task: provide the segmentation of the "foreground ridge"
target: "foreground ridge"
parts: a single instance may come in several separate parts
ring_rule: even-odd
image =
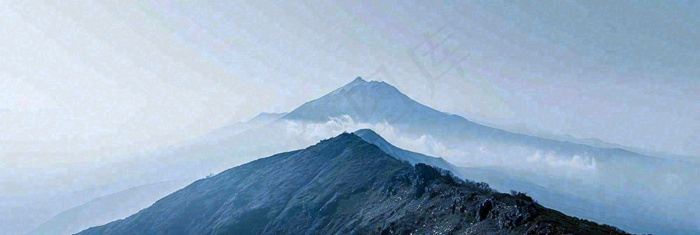
[[[518,234],[626,234],[619,229],[567,216],[559,212],[543,207],[523,193],[502,194],[490,189],[487,184],[460,180],[446,171],[420,163],[413,166],[384,152],[378,147],[351,133],[344,133],[336,137],[322,141],[306,149],[279,154],[230,169],[210,178],[202,179],[160,200],[150,207],[125,219],[85,230],[78,234],[350,234],[424,234],[428,233],[455,234],[513,233]]]

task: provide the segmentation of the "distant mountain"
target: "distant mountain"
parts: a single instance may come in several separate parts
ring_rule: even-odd
[[[458,116],[438,111],[414,101],[389,84],[357,78],[350,83],[326,95],[302,105],[275,122],[323,123],[344,121],[338,117],[348,117],[351,122],[349,126],[370,126],[380,124],[390,126],[391,132],[413,144],[411,150],[443,158],[456,166],[481,167],[493,167],[517,173],[512,176],[531,185],[545,186],[549,190],[560,195],[573,195],[589,201],[601,201],[603,205],[609,205],[611,210],[621,214],[639,211],[647,211],[626,224],[630,226],[658,218],[667,218],[669,226],[688,231],[700,231],[700,214],[696,213],[700,208],[700,204],[694,203],[700,192],[700,164],[677,158],[663,158],[638,153],[622,148],[593,141],[582,141],[551,139],[511,132],[479,124]],[[572,205],[558,204],[558,209],[566,209]],[[670,213],[668,208],[676,208]],[[576,216],[591,215],[583,213]],[[610,224],[615,221],[604,220]],[[634,231],[643,233],[648,230]]]
[[[495,189],[504,192],[513,190],[523,192],[534,198],[543,205],[549,208],[555,208],[563,213],[599,222],[604,221],[630,232],[642,234],[697,234],[697,229],[690,226],[678,226],[679,221],[662,213],[654,213],[647,210],[643,207],[635,207],[633,200],[621,200],[614,203],[607,203],[602,199],[596,200],[576,195],[574,191],[561,191],[540,185],[534,182],[556,182],[558,179],[550,178],[533,180],[514,175],[507,170],[489,167],[461,167],[455,175],[478,182],[485,182]],[[599,190],[589,186],[571,185],[571,187],[579,187],[592,191]],[[681,210],[681,208],[667,209],[671,213]],[[566,184],[567,182],[560,180],[556,184]],[[610,197],[617,197],[613,193]]]
[[[467,141],[488,145],[497,144],[507,144],[511,146],[524,146],[543,151],[555,151],[567,154],[584,153],[597,154],[604,158],[613,155],[624,155],[638,157],[649,157],[619,149],[599,148],[587,145],[537,137],[524,134],[510,132],[472,122],[460,116],[441,112],[419,103],[402,93],[396,88],[384,82],[367,81],[359,77],[350,83],[319,98],[306,103],[290,112],[277,121],[296,120],[310,122],[325,122],[334,117],[350,116],[355,122],[364,123],[386,123],[406,134],[423,135],[428,134],[439,139],[449,145],[458,144]]]
[[[486,167],[479,168],[471,167],[457,167],[442,159],[405,150],[394,146],[370,129],[364,129],[353,132],[364,140],[377,146],[386,153],[398,159],[406,161],[413,165],[421,163],[448,170],[460,178],[480,182],[485,182],[501,192],[508,192],[512,190],[526,192],[547,207],[555,208],[567,214],[573,214],[597,221],[609,221],[633,230],[649,232],[656,234],[670,233],[677,234],[689,234],[694,233],[692,229],[673,226],[673,221],[668,221],[662,216],[649,214],[643,208],[629,209],[625,207],[625,203],[618,203],[614,206],[609,206],[597,200],[585,199],[567,192],[560,192],[538,185],[520,177],[514,176],[505,169]],[[553,181],[553,179],[542,179],[542,181]]]
[[[534,131],[529,128],[522,126],[499,126],[490,123],[487,125],[502,129],[510,132],[519,133],[532,136],[536,136],[542,138],[563,141],[600,148],[615,149],[622,149],[628,151],[645,155],[690,162],[696,164],[700,163],[700,158],[688,155],[671,153],[660,151],[656,151],[648,149],[636,147],[633,147],[607,142],[597,138],[581,138],[566,134],[555,134],[543,131]]]
[[[255,128],[224,127],[204,136],[181,144],[151,152],[123,163],[106,166],[105,172],[133,172],[129,175],[120,174],[112,177],[121,180],[136,175],[148,182],[194,177],[200,178],[261,157],[310,145],[319,139],[330,138],[335,133],[379,126],[376,130],[390,141],[403,148],[444,159],[428,162],[444,169],[443,160],[456,167],[491,168],[510,173],[509,177],[524,183],[532,190],[545,189],[555,195],[576,196],[570,199],[555,198],[558,202],[584,200],[607,206],[609,210],[620,215],[646,210],[625,223],[575,209],[576,205],[552,202],[553,207],[587,219],[601,218],[600,222],[609,223],[629,231],[643,233],[654,230],[636,230],[639,224],[658,218],[667,218],[669,226],[691,231],[700,231],[700,205],[696,203],[696,195],[700,194],[700,166],[691,162],[671,160],[644,155],[617,148],[605,148],[509,132],[479,124],[458,116],[438,111],[414,101],[389,84],[357,78],[350,83],[303,105],[283,116],[266,119],[266,124]],[[412,154],[406,154],[405,159],[411,163]],[[373,142],[382,148],[382,143]]]
[[[280,113],[274,113],[262,112],[257,115],[249,120],[245,121],[236,122],[219,129],[212,133],[225,133],[229,135],[234,135],[250,129],[258,128],[268,124],[286,115],[286,112]]]
[[[372,81],[368,82],[359,77],[350,83],[318,99],[306,103],[287,114],[283,118],[287,120],[318,121],[325,121],[332,117],[337,117],[345,115],[349,116],[360,122],[366,122],[373,123],[386,121],[390,123],[421,124],[429,124],[449,116],[414,101],[389,84],[382,82]]]
[[[79,206],[70,209],[55,216],[50,220],[42,224],[28,234],[73,234],[92,226],[100,225],[120,218],[124,218],[137,212],[151,205],[159,199],[185,186],[192,181],[186,180],[171,181],[144,185],[101,197]]]
[[[526,234],[626,234],[616,228],[574,218],[541,206],[524,194],[504,194],[495,192],[484,185],[460,180],[443,171],[420,163],[413,166],[389,155],[376,146],[353,134],[345,133],[302,150],[278,154],[230,169],[212,177],[200,180],[160,200],[150,207],[125,219],[85,230],[78,234],[352,234],[356,233],[409,234],[447,233],[462,234],[511,233]]]

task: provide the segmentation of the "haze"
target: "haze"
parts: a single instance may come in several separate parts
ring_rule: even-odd
[[[23,195],[37,189],[17,182],[36,181],[36,176],[25,172],[61,172],[71,167],[101,163],[133,153],[183,141],[260,113],[289,111],[346,83],[357,76],[391,83],[418,102],[483,123],[536,134],[566,134],[581,138],[597,138],[607,142],[669,153],[700,156],[700,78],[700,4],[694,0],[643,3],[628,1],[566,1],[499,3],[492,1],[461,3],[416,2],[412,4],[347,1],[321,4],[203,1],[125,1],[83,2],[13,1],[0,4],[0,171],[0,195]]]

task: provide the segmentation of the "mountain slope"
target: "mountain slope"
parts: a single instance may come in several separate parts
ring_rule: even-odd
[[[357,79],[349,84],[318,99],[305,104],[279,119],[265,125],[232,134],[225,127],[201,138],[152,153],[144,154],[141,162],[131,161],[123,163],[124,168],[116,168],[113,163],[100,172],[131,172],[150,182],[155,182],[180,178],[201,177],[271,154],[307,146],[319,139],[331,137],[335,133],[373,127],[377,123],[385,123],[390,125],[395,137],[419,140],[425,136],[438,145],[420,149],[400,142],[378,129],[389,140],[404,148],[434,156],[440,156],[456,166],[483,167],[496,167],[509,171],[528,171],[538,177],[522,178],[522,174],[513,176],[531,185],[546,186],[555,193],[564,193],[591,201],[600,201],[604,204],[617,206],[608,210],[622,215],[641,210],[658,216],[672,218],[674,222],[668,225],[699,231],[696,197],[700,192],[700,171],[696,170],[698,166],[684,162],[674,162],[642,155],[619,149],[607,149],[511,133],[471,122],[461,117],[440,112],[412,100],[390,85],[382,82],[369,82]],[[626,224],[620,224],[613,220],[600,220],[633,232],[646,233],[654,230],[636,230],[628,224],[643,224],[643,220],[636,219],[646,215],[642,214]],[[357,123],[370,123],[370,125],[336,125],[332,117],[347,116]],[[128,179],[129,175],[118,174],[107,178]],[[623,208],[617,207],[619,201],[626,201],[631,206]],[[568,210],[570,205],[564,204],[554,209]],[[447,153],[429,151],[432,149],[448,149]],[[562,179],[557,181],[540,180],[544,178]],[[574,216],[583,217],[588,215],[583,213]],[[676,208],[671,213],[667,208]],[[584,217],[591,220],[599,217]]]
[[[375,132],[370,129],[363,129],[353,132],[364,140],[379,147],[382,151],[395,158],[406,161],[410,164],[413,165],[420,163],[450,171],[454,174],[457,174],[461,171],[453,165],[441,158],[433,157],[409,151],[396,147],[387,141]]]
[[[440,158],[432,157],[398,148],[387,141],[370,129],[364,129],[353,132],[364,140],[377,146],[386,153],[398,159],[407,161],[411,164],[422,163],[451,171],[455,175],[463,179],[467,179],[479,182],[485,182],[501,192],[507,192],[513,190],[524,192],[535,198],[545,206],[559,210],[567,214],[575,215],[595,221],[607,221],[634,231],[642,231],[657,234],[671,233],[676,234],[692,234],[693,230],[686,228],[673,226],[674,222],[654,214],[650,215],[643,209],[625,209],[622,202],[611,206],[603,204],[599,201],[583,199],[566,191],[558,192],[514,176],[510,175],[507,170],[500,171],[492,168],[463,168],[457,167]],[[554,181],[554,179],[547,179],[547,181]],[[618,213],[623,211],[626,213]]]
[[[593,221],[610,223],[629,232],[643,234],[694,234],[698,232],[691,227],[675,226],[679,221],[673,221],[663,215],[652,213],[640,207],[628,206],[629,200],[616,202],[611,205],[605,203],[601,200],[594,200],[583,198],[566,191],[560,192],[512,175],[506,170],[501,170],[494,168],[482,167],[484,168],[460,168],[456,174],[464,178],[480,182],[488,183],[491,187],[499,191],[505,192],[513,190],[526,193],[544,206],[558,210],[566,214],[588,219]],[[557,181],[551,178],[546,181]]]
[[[523,194],[509,195],[494,192],[484,185],[461,181],[439,170],[423,164],[412,166],[388,155],[375,145],[371,144],[354,134],[345,133],[302,150],[279,154],[230,169],[210,178],[200,180],[160,200],[150,207],[128,218],[83,231],[79,234],[306,234],[393,233],[456,233],[479,234],[487,233],[624,234],[615,228],[569,217],[539,205]]]
[[[556,193],[563,193],[592,201],[603,200],[603,205],[611,205],[610,210],[621,215],[630,214],[634,211],[647,211],[624,224],[614,224],[630,231],[647,220],[656,220],[650,216],[666,218],[669,227],[700,232],[700,204],[696,203],[700,190],[700,166],[695,162],[642,154],[616,147],[611,148],[510,132],[472,122],[462,117],[441,112],[414,101],[389,84],[357,78],[352,82],[326,95],[302,105],[276,122],[317,123],[310,128],[314,132],[320,125],[345,127],[347,131],[354,131],[353,127],[377,129],[383,136],[399,136],[389,140],[409,150],[443,158],[458,167],[495,167],[510,171],[524,172],[517,178],[530,184],[545,185]],[[648,233],[652,230],[644,230],[632,231],[639,233]],[[554,181],[541,180],[548,178],[558,179]],[[606,220],[601,222],[612,223],[616,221]],[[621,207],[619,201],[623,201],[625,205]],[[668,208],[676,208],[671,213]]]
[[[187,180],[182,180],[178,181],[173,181],[163,182],[139,186],[101,197],[90,201],[84,204],[65,211],[53,217],[48,221],[43,223],[28,234],[74,234],[86,228],[103,224],[120,218],[124,218],[135,213],[139,210],[147,207],[159,199],[181,188],[191,181]]]
[[[249,120],[245,121],[236,122],[214,131],[209,135],[216,135],[220,137],[232,136],[239,133],[243,132],[247,130],[258,128],[268,124],[286,115],[288,113],[272,113],[262,112],[257,115]]]
[[[325,121],[330,117],[335,117],[343,115],[348,115],[362,122],[378,122],[387,121],[393,123],[397,122],[410,123],[429,122],[435,118],[441,118],[444,114],[414,101],[389,84],[382,82],[372,81],[368,82],[359,77],[350,83],[320,98],[306,103],[290,112],[282,118],[289,120],[320,121]]]
[[[612,149],[598,148],[585,145],[510,132],[472,122],[460,116],[441,112],[420,103],[402,93],[395,87],[384,82],[367,81],[359,77],[348,84],[328,94],[304,104],[283,116],[280,120],[298,120],[310,122],[324,122],[333,117],[348,116],[356,122],[369,123],[378,123],[385,122],[406,133],[418,135],[428,134],[450,143],[456,143],[464,140],[486,142],[492,142],[528,146],[545,150],[551,150],[566,153],[576,153],[583,152],[596,153],[600,155],[628,155],[636,157],[649,157],[618,149]]]

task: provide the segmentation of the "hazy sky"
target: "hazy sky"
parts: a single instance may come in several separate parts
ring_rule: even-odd
[[[351,1],[320,4],[250,1],[4,1],[0,6],[0,169],[53,167],[161,146],[197,136],[264,111],[286,112],[361,76],[369,80],[385,80],[423,104],[477,121],[541,132],[596,138],[629,146],[700,156],[700,14],[700,1],[603,1],[489,1],[462,3],[426,1],[407,4],[403,1],[361,2]]]

